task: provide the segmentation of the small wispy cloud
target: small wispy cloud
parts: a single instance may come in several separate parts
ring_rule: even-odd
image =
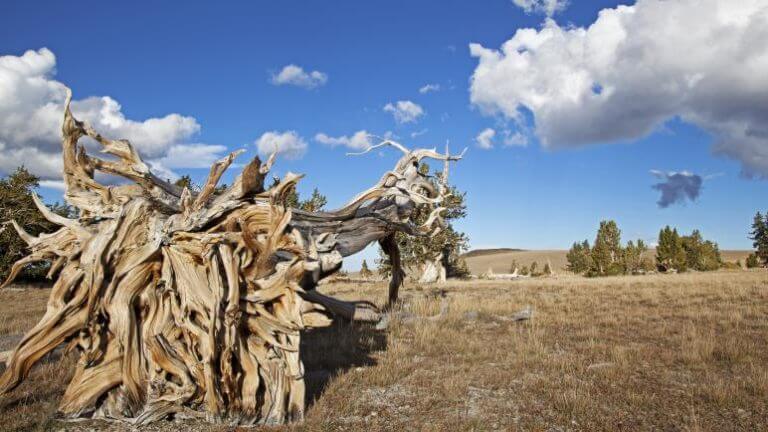
[[[495,141],[498,137],[504,147],[526,147],[528,144],[528,137],[519,131],[513,131],[506,128],[503,129],[499,132],[492,128],[487,128],[483,130],[476,136],[475,141],[480,148],[488,150],[494,148]]]
[[[430,130],[425,128],[421,130],[415,131],[410,134],[411,138],[416,138],[419,136],[426,134],[426,133]]]
[[[505,146],[512,147],[526,147],[528,144],[528,137],[522,133],[518,131],[513,132],[507,129],[506,128],[503,132],[504,137],[503,142]]]
[[[437,92],[441,90],[441,88],[440,84],[434,84],[430,83],[425,85],[420,88],[419,89],[419,93],[422,94],[426,94],[432,92]]]
[[[486,150],[494,148],[493,141],[497,131],[491,128],[486,128],[479,133],[476,137],[475,140],[479,148],[486,149]]]
[[[662,181],[653,185],[653,189],[662,193],[656,204],[661,208],[666,208],[674,204],[682,204],[688,201],[694,202],[700,196],[704,179],[699,175],[687,171],[675,172],[674,171],[666,172],[651,169],[650,173]]]
[[[569,2],[568,0],[511,0],[515,5],[523,9],[527,13],[542,13],[549,17],[553,16],[556,13],[565,10]]]
[[[271,80],[272,84],[277,85],[291,85],[308,89],[313,89],[326,84],[328,80],[327,74],[316,70],[315,71],[307,72],[301,67],[294,64],[290,64],[283,67],[281,71],[277,74],[273,74]]]

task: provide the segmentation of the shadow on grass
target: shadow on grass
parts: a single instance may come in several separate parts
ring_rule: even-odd
[[[306,397],[306,408],[308,409],[322,394],[329,381],[335,376],[343,373],[351,368],[372,366],[377,363],[371,355],[373,352],[385,350],[387,346],[387,333],[375,330],[374,325],[344,322],[337,320],[329,328],[315,329],[308,331],[302,335],[300,355],[305,369]]]

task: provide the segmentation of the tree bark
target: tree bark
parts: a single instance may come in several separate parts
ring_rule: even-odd
[[[405,275],[405,273],[402,267],[400,251],[394,234],[391,234],[378,241],[382,249],[389,257],[391,268],[391,277],[388,289],[388,299],[386,307],[388,309],[394,306],[398,300],[399,290],[403,283]]]
[[[263,184],[275,158],[274,153],[264,165],[258,157],[251,160],[227,190],[216,194],[216,184],[239,152],[232,153],[214,164],[205,184],[198,194],[155,177],[128,140],[109,140],[72,115],[67,97],[62,130],[65,199],[80,211],[76,220],[51,213],[38,198],[34,200],[46,218],[61,227],[57,232],[31,236],[14,221],[10,222],[29,246],[31,254],[14,264],[4,286],[8,285],[25,265],[42,260],[53,260],[50,277],[56,277],[45,314],[37,325],[28,332],[10,356],[0,380],[0,396],[19,385],[39,359],[64,343],[78,351],[81,359],[59,406],[59,412],[67,418],[99,418],[122,421],[138,426],[171,416],[200,418],[233,425],[278,424],[300,420],[304,412],[304,371],[299,355],[301,331],[330,324],[332,315],[368,320],[376,320],[378,311],[364,304],[341,302],[313,291],[318,281],[341,268],[342,259],[378,239],[394,262],[388,304],[394,304],[403,275],[394,232],[424,236],[439,217],[442,197],[427,187],[415,168],[422,157],[457,161],[461,156],[440,155],[432,150],[407,151],[398,143],[384,142],[405,151],[398,164],[375,185],[336,212],[306,213],[287,207],[286,198],[301,176],[289,173],[269,190]],[[422,203],[435,206],[435,216],[427,225],[413,226],[406,221],[409,209]],[[110,159],[93,158],[78,141],[85,135],[98,142]],[[130,183],[118,186],[102,185],[93,178],[96,170],[125,178]]]

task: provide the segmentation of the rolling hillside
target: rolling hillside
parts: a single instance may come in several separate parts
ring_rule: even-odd
[[[563,271],[567,265],[567,250],[531,250],[509,249],[479,249],[470,251],[463,255],[471,272],[476,275],[482,274],[490,268],[496,273],[506,273],[510,271],[510,266],[514,259],[520,265],[530,266],[532,262],[536,261],[541,269],[548,259],[555,271]],[[745,250],[725,250],[721,252],[723,260],[734,262],[739,260],[743,263],[751,251]],[[651,256],[655,255],[655,250],[651,249],[647,253]]]

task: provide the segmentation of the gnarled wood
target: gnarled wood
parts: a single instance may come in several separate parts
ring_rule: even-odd
[[[80,361],[58,409],[69,418],[103,418],[141,425],[175,415],[241,425],[283,423],[302,419],[304,410],[304,370],[298,353],[303,329],[328,325],[333,315],[355,320],[378,320],[378,311],[371,305],[343,303],[314,291],[318,282],[341,268],[343,258],[378,240],[394,264],[388,304],[394,304],[404,277],[394,236],[395,231],[424,236],[440,225],[440,204],[445,196],[442,186],[438,192],[418,170],[419,161],[426,157],[449,161],[461,158],[428,150],[410,151],[392,140],[382,143],[399,149],[405,154],[379,182],[336,211],[311,213],[288,208],[285,199],[301,176],[290,173],[268,190],[263,183],[274,161],[274,153],[264,165],[255,157],[225,191],[215,192],[221,176],[240,152],[235,152],[214,164],[202,190],[196,193],[161,180],[151,172],[129,141],[107,139],[71,114],[68,93],[62,130],[65,199],[80,211],[78,219],[68,219],[50,212],[36,196],[34,201],[46,218],[62,227],[56,232],[33,237],[13,221],[9,221],[29,246],[32,254],[13,265],[8,285],[24,265],[41,260],[53,260],[50,276],[56,278],[44,316],[8,357],[6,370],[0,377],[0,395],[16,387],[43,356],[66,342],[80,353]],[[415,205],[431,205],[434,215],[421,227],[407,222]],[[78,139],[86,136],[95,140],[112,159],[101,159],[88,155]],[[109,187],[94,180],[95,171],[118,175],[131,183]]]

